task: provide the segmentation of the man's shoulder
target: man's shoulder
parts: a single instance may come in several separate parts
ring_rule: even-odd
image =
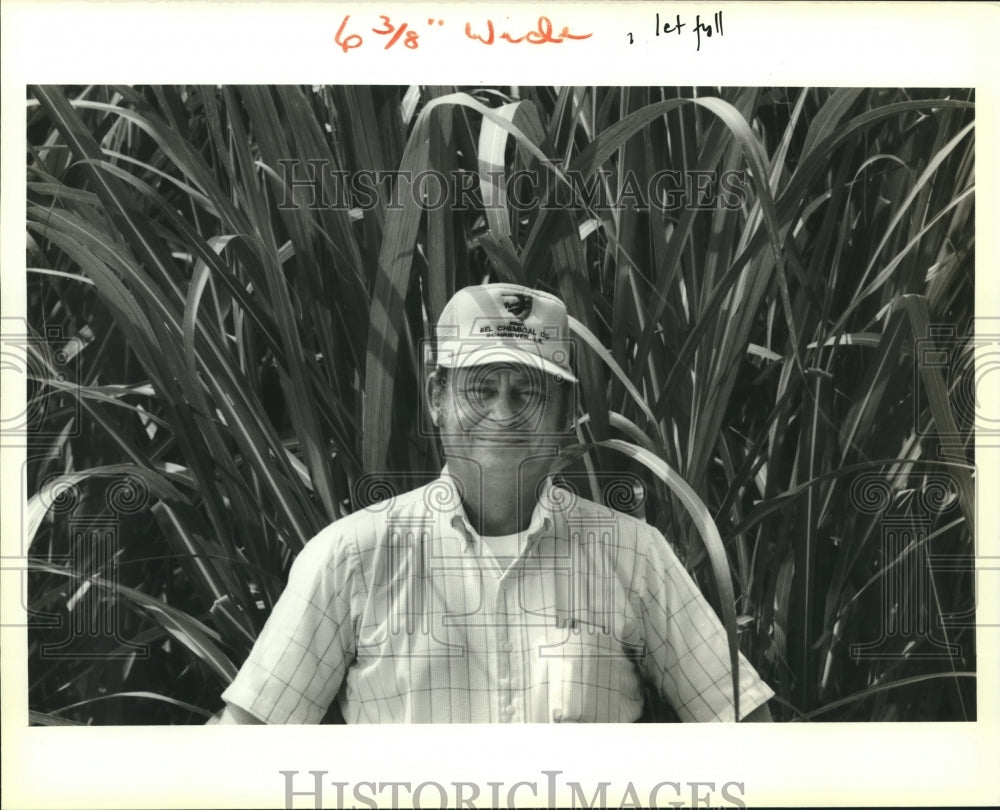
[[[442,486],[439,478],[420,486],[397,494],[386,488],[372,488],[361,501],[363,505],[355,511],[336,520],[326,526],[307,543],[307,547],[332,549],[347,544],[362,552],[378,544],[393,521],[404,521],[408,518],[431,513],[436,499],[444,498],[445,494],[436,490]]]
[[[621,544],[633,546],[642,551],[649,543],[666,543],[664,536],[657,528],[643,519],[613,506],[600,503],[555,484],[550,489],[550,507],[555,514],[561,514],[569,524],[580,522],[597,527],[604,524],[617,530],[610,533],[610,538]],[[603,494],[611,503],[634,508],[637,504],[632,494],[625,495],[607,487]]]

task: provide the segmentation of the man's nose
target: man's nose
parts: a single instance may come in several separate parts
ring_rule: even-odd
[[[512,422],[517,415],[512,400],[510,393],[506,391],[499,391],[495,398],[490,412],[490,416],[492,420],[498,423],[506,425]]]
[[[503,427],[511,427],[517,424],[523,415],[518,402],[516,402],[511,390],[505,386],[502,386],[494,399],[489,415],[492,421]]]

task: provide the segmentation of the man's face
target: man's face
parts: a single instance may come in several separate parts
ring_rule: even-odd
[[[496,464],[517,464],[535,455],[551,460],[554,448],[566,441],[569,424],[571,391],[569,383],[558,383],[550,375],[527,366],[511,363],[450,370],[447,385],[436,400],[431,396],[431,415],[439,429],[446,456],[465,457],[487,468]]]

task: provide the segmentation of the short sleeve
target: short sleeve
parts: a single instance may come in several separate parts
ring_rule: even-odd
[[[735,718],[729,647],[725,630],[715,613],[662,535],[650,528],[641,607],[646,648],[642,664],[643,675],[655,685],[661,695],[685,722],[732,722]],[[740,652],[740,716],[744,717],[770,699],[774,694]]]
[[[354,622],[352,608],[358,588],[357,550],[354,539],[340,532],[336,522],[307,543],[292,565],[288,582],[242,668],[222,696],[226,702],[238,706],[266,723],[279,724],[319,723],[339,690],[347,669],[355,654]]]

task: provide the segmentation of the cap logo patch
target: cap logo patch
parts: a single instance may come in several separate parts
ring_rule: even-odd
[[[532,310],[533,300],[532,296],[521,294],[503,294],[502,300],[505,307],[511,315],[522,321],[529,316]]]

